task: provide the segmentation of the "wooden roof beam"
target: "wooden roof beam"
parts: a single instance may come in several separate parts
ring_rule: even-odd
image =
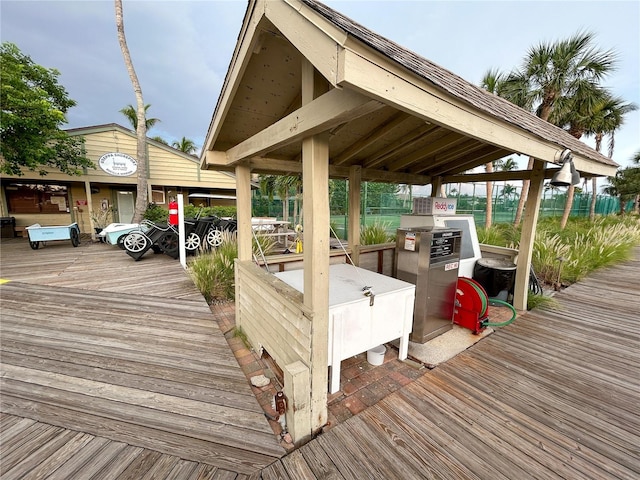
[[[466,156],[455,163],[444,167],[437,172],[441,176],[459,174],[485,164],[502,158],[512,153],[507,151],[490,146],[485,146],[483,149],[477,150],[471,155]]]
[[[497,149],[492,145],[483,145],[479,148],[474,148],[464,155],[457,158],[455,162],[450,162],[437,169],[429,169],[429,173],[440,176],[453,175],[467,171],[503,157],[510,153],[503,150]]]
[[[530,180],[532,171],[530,170],[515,170],[513,171],[502,171],[490,173],[483,173],[459,174],[441,177],[443,178],[443,183],[473,183],[471,182],[503,181]],[[555,173],[560,169],[558,168],[546,168],[544,172],[544,179],[551,179]]]
[[[348,121],[370,113],[383,107],[382,103],[355,92],[341,89],[334,89],[298,109],[272,125],[226,151],[226,160],[219,159],[217,160],[227,166],[234,165],[249,157],[258,156],[280,147],[330,129]]]

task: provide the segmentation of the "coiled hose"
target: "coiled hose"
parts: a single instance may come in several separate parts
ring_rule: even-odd
[[[496,298],[489,298],[484,288],[476,281],[472,279],[464,277],[458,280],[462,280],[477,294],[477,298],[479,299],[481,304],[480,309],[477,313],[481,317],[486,314],[489,305],[500,306],[504,306],[510,309],[512,313],[512,317],[508,320],[504,322],[490,322],[487,320],[481,322],[482,327],[502,327],[511,324],[517,318],[517,312],[513,306],[507,302]]]
[[[517,316],[517,312],[513,306],[507,302],[500,300],[496,298],[489,298],[488,301],[489,305],[500,306],[504,306],[509,308],[512,312],[512,317],[508,320],[504,322],[495,322],[495,323],[487,321],[482,321],[482,326],[487,327],[485,326],[494,327],[502,327],[511,324],[515,320]]]

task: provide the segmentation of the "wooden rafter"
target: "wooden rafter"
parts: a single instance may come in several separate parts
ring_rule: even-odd
[[[332,163],[339,166],[344,164],[360,152],[375,143],[379,141],[409,119],[411,118],[409,115],[402,112],[397,112],[392,118],[375,128],[365,137],[349,146],[349,147],[332,159]]]
[[[376,168],[403,151],[407,150],[424,136],[438,129],[437,126],[426,123],[406,134],[379,151],[378,155],[362,163],[364,168]]]
[[[328,130],[332,127],[382,108],[383,104],[355,92],[338,89],[334,89],[309,103],[275,123],[237,145],[227,150],[225,163],[230,166],[249,157],[263,154],[282,146],[301,140],[306,137]]]

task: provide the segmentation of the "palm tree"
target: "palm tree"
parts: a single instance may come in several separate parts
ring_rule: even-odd
[[[403,208],[406,208],[408,203],[410,204],[412,200],[412,185],[410,184],[400,184],[398,188],[398,192],[403,198]]]
[[[138,170],[137,183],[137,194],[134,215],[132,221],[134,223],[139,223],[142,219],[148,203],[147,172],[147,162],[146,139],[147,128],[145,118],[146,109],[143,99],[142,90],[132,62],[129,50],[126,41],[123,18],[122,0],[115,0],[115,11],[117,34],[126,67],[131,80],[137,103],[135,127],[136,129],[137,145],[136,150]]]
[[[615,132],[622,126],[625,114],[638,109],[638,106],[632,103],[625,103],[620,97],[614,97],[608,96],[595,106],[593,113],[592,122],[589,129],[587,130],[587,134],[595,136],[595,150],[601,152],[601,145],[605,135],[609,135],[608,155],[612,159],[615,143]],[[597,178],[592,176],[592,191],[593,193],[590,204],[590,220],[593,221],[595,217]]]
[[[272,201],[275,193],[279,196],[282,202],[283,214],[283,220],[288,222],[289,214],[289,197],[294,189],[294,223],[300,223],[299,213],[300,209],[299,200],[302,185],[300,177],[294,176],[260,175],[260,191],[268,196],[269,200]]]
[[[501,86],[504,79],[502,74],[497,69],[490,69],[485,74],[481,82],[481,87],[493,94],[499,95]],[[493,182],[488,180],[486,181],[486,198],[487,200],[485,222],[485,229],[490,228],[492,224],[493,210]],[[489,162],[485,164],[485,169],[486,173],[493,173],[494,169],[494,162]]]
[[[584,95],[577,95],[570,99],[564,99],[555,113],[556,119],[554,123],[567,129],[571,135],[579,139],[585,134],[596,134],[596,150],[600,151],[605,128],[612,137],[617,128],[621,126],[624,114],[637,108],[633,103],[625,103],[622,99],[613,97],[607,90],[596,88]],[[573,201],[575,186],[569,185],[566,202],[560,225],[563,229],[567,223]],[[591,201],[592,219],[595,218],[595,194]],[[609,156],[612,156],[614,143],[613,138],[610,142]],[[596,181],[594,176],[592,183]]]
[[[577,97],[582,98],[584,102],[597,91],[599,82],[614,69],[617,55],[613,52],[596,50],[592,45],[595,35],[589,32],[579,32],[569,38],[552,43],[542,43],[530,49],[525,58],[522,67],[510,73],[498,89],[501,96],[522,107],[533,112],[543,120],[553,121],[554,111],[563,98],[570,99]],[[530,182],[525,179],[514,223],[519,225],[527,198]],[[527,169],[533,168],[534,158],[530,157]]]
[[[508,205],[510,199],[515,196],[517,192],[517,188],[510,184],[506,184],[506,182],[502,190],[501,195],[505,201],[505,205]]]
[[[610,184],[602,190],[607,194],[619,197],[620,205],[620,213],[624,215],[626,203],[630,200],[634,200],[634,210],[637,211],[638,205],[638,196],[640,196],[640,167],[628,167],[617,171],[615,177],[608,177]],[[639,156],[637,152],[635,157]]]
[[[135,130],[137,131],[138,118],[137,115],[137,109],[130,104],[125,107],[118,112],[122,113],[127,118]],[[160,122],[160,120],[156,118],[146,118],[146,112],[152,105],[148,104],[144,106],[145,125],[147,130],[151,129],[156,123]]]
[[[497,160],[493,162],[493,171],[512,171],[517,169],[517,163],[513,160],[514,159],[510,157],[506,159]],[[510,186],[509,184],[510,190],[510,196],[513,195],[515,196],[516,191],[516,187]],[[505,179],[504,183],[503,192],[500,196],[504,196],[504,192],[507,188],[507,183]]]
[[[183,152],[188,154],[192,154],[196,152],[197,148],[195,144],[192,140],[185,137],[181,137],[183,138],[179,141],[174,141],[172,144],[173,147]]]

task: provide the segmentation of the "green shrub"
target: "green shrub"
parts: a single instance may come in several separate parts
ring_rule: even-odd
[[[192,204],[184,205],[184,216],[188,218],[192,218],[212,216],[221,217],[229,217],[236,218],[237,209],[236,206],[219,206],[205,207],[195,206]]]
[[[157,223],[167,223],[168,217],[168,210],[158,205],[152,203],[148,205],[148,206],[143,216],[143,218],[152,222]]]
[[[258,233],[254,236],[252,244],[253,254],[259,258],[262,255],[266,256],[272,254],[275,249],[277,242],[271,237],[264,235]]]
[[[234,262],[237,257],[237,242],[235,239],[235,233],[226,232],[223,232],[224,237],[221,245],[215,249],[207,252],[202,253],[193,259],[189,265],[189,271],[196,286],[205,298],[208,303],[225,300],[232,300],[235,296],[234,273]]]

